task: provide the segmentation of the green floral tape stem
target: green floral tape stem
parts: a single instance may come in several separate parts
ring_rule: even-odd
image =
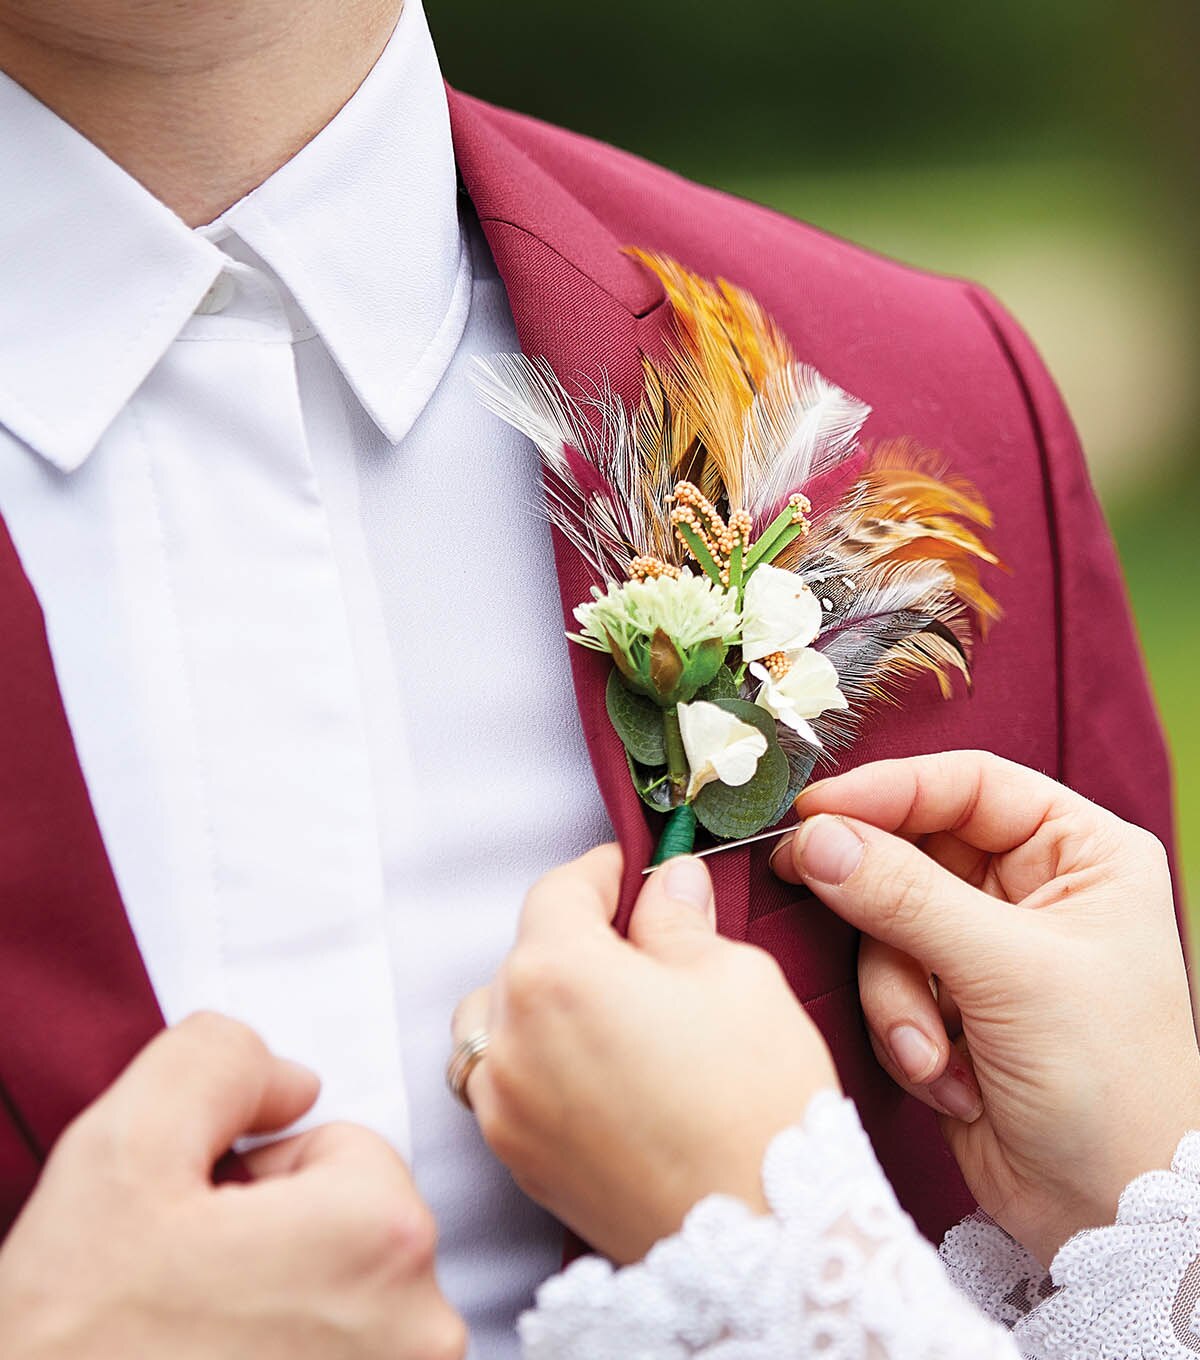
[[[697,819],[691,806],[686,804],[677,807],[670,812],[651,863],[657,866],[674,857],[690,854],[694,847],[697,825]]]

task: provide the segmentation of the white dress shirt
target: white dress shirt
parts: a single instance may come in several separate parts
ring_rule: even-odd
[[[193,231],[83,138],[13,82],[0,76],[0,180],[5,186],[0,282],[0,509],[40,600],[74,741],[130,919],[167,1021],[208,1006],[248,1021],[279,1052],[311,1064],[325,1084],[309,1123],[338,1117],[370,1125],[405,1155],[440,1223],[442,1285],[473,1327],[477,1357],[515,1355],[514,1317],[560,1260],[561,1232],[515,1190],[441,1083],[453,1003],[489,978],[509,945],[524,892],[539,873],[609,834],[575,714],[548,531],[536,514],[540,481],[532,448],[480,407],[470,384],[471,355],[517,348],[508,301],[469,208],[458,197],[445,94],[420,0],[409,0],[387,50],[342,112],[289,163],[210,226]]]

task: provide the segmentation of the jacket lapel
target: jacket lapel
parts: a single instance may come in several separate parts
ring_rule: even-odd
[[[0,1000],[0,1079],[9,1105],[36,1157],[42,1158],[67,1123],[106,1087],[164,1022],[128,922],[92,810],[61,701],[40,609],[9,536],[0,522],[0,634],[5,640],[0,674]]]
[[[523,352],[548,359],[561,381],[586,383],[606,374],[614,390],[630,403],[640,396],[642,354],[659,354],[669,334],[671,314],[659,281],[622,252],[623,243],[508,135],[490,106],[450,89],[448,94],[458,171],[480,221],[507,292]],[[647,816],[631,782],[622,745],[608,721],[604,696],[610,663],[596,652],[570,647],[576,697],[597,783],[625,858],[625,876],[617,924],[624,930],[654,846]],[[734,850],[713,861],[720,929],[736,938],[744,937],[748,915],[748,853]],[[554,549],[565,624],[573,628],[572,609],[587,598],[593,577],[575,549],[555,530]]]

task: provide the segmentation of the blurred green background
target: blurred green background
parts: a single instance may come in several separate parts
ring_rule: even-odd
[[[1195,0],[1023,0],[971,7],[878,0],[611,0],[599,6],[550,0],[426,0],[447,77],[464,89],[630,148],[695,178],[766,203],[905,261],[982,280],[1016,312],[1039,344],[1072,406],[1121,550],[1153,680],[1175,757],[1184,856],[1194,920],[1200,926],[1200,653],[1195,600],[1200,464],[1195,455],[1199,317],[1193,220],[1200,201],[1200,121],[1195,90],[1200,69],[1200,4]]]

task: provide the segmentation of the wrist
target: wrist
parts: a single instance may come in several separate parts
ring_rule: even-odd
[[[1113,1225],[1116,1221],[1121,1199],[1127,1188],[1144,1175],[1171,1170],[1177,1149],[1188,1132],[1200,1128],[1200,1100],[1200,1095],[1173,1112],[1157,1111],[1152,1122],[1133,1128],[1121,1145],[1107,1150],[1108,1156],[1091,1160],[1085,1155],[1080,1158],[1081,1170],[1091,1166],[1094,1174],[1085,1182],[1059,1198],[1059,1211],[1050,1218],[1036,1241],[1023,1243],[1048,1267],[1067,1241],[1081,1232]]]

